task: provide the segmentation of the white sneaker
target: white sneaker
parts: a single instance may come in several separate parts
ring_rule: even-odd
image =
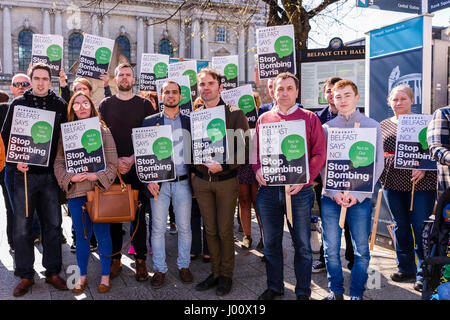
[[[311,247],[312,253],[314,253],[316,254],[320,252],[321,243],[320,240],[320,233],[317,231],[311,231],[311,237],[310,239],[311,243]]]

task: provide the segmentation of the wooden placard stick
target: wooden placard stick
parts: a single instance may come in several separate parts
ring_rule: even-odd
[[[340,229],[344,229],[346,215],[347,209],[346,207],[341,207],[341,210],[339,220],[339,226],[342,228]],[[354,128],[358,128],[360,127],[360,123],[355,121]],[[344,191],[344,198],[346,199],[349,193],[349,191]]]
[[[370,244],[369,250],[371,251],[373,250],[376,237],[376,233],[379,217],[380,209],[381,205],[382,193],[382,188],[380,188],[378,192],[376,207],[375,212],[374,220],[372,229],[371,233]]]
[[[410,211],[414,210],[413,209],[414,194],[415,188],[415,182],[413,182],[412,187],[411,200],[410,207]]]
[[[291,195],[290,195],[287,193],[290,187],[290,185],[286,185],[285,188],[285,193],[286,207],[287,219],[291,226],[293,227],[292,209],[291,199]]]
[[[24,179],[25,195],[25,200],[26,214],[26,218],[28,218],[28,200],[27,183],[27,173],[25,170],[24,175]]]

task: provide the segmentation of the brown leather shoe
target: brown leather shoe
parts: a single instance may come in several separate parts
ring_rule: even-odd
[[[50,284],[55,288],[59,290],[68,290],[66,283],[66,281],[62,279],[59,275],[54,275],[45,278],[45,282]]]
[[[88,284],[87,280],[82,284],[77,284],[73,289],[72,287],[72,292],[78,294],[78,293],[82,293],[87,285]]]
[[[193,282],[193,276],[189,268],[181,268],[183,269],[179,269],[179,275],[182,282],[186,284],[189,284]]]
[[[118,276],[122,269],[122,264],[120,259],[112,259],[111,262],[110,275],[110,279],[113,279]]]
[[[135,277],[138,282],[146,281],[149,279],[149,275],[147,269],[145,260],[138,259],[135,263],[136,263],[136,273]]]
[[[100,293],[104,293],[108,292],[111,288],[111,283],[109,286],[102,284],[100,284],[97,291]]]
[[[161,288],[163,285],[165,280],[166,274],[164,274],[166,273],[156,272],[152,278],[151,281],[151,286],[155,289]]]
[[[34,279],[22,279],[17,285],[14,290],[13,292],[13,296],[17,297],[25,295],[34,283]]]

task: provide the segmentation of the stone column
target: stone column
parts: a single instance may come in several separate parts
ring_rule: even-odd
[[[209,60],[210,53],[209,50],[209,24],[207,20],[205,20],[204,22],[203,20],[202,31],[202,35],[201,33],[202,41],[202,57],[200,58],[204,59]]]
[[[153,53],[155,52],[154,47],[155,42],[154,39],[154,28],[153,23],[154,23],[153,19],[149,18],[148,20],[147,33],[147,53]]]
[[[50,19],[50,15],[48,10],[46,9],[41,9],[43,13],[43,26],[42,33],[45,34],[50,34],[51,32]]]
[[[254,26],[249,26],[248,30],[247,47],[247,77],[246,81],[251,82],[255,81],[255,67],[256,63],[255,58],[256,51],[255,40],[255,30]]]
[[[183,57],[184,59],[186,52],[185,54],[186,49],[185,51],[186,45],[185,47],[186,39],[186,26],[183,20],[180,23],[179,42],[178,40],[179,46],[179,50],[178,48],[179,53],[178,57]]]
[[[99,35],[98,20],[98,16],[96,14],[92,14],[91,17],[91,34],[94,35],[98,36]]]
[[[11,25],[10,6],[3,6],[3,31],[2,29],[3,37],[3,74],[13,74],[12,49]]]
[[[192,24],[191,31],[191,58],[196,59],[200,59],[201,57],[201,37],[200,32],[201,34],[200,26],[200,22],[198,18],[196,18]]]
[[[61,35],[62,37],[63,33],[62,18],[61,13],[60,11],[55,11],[55,18],[54,29],[54,33],[57,35]]]
[[[102,26],[102,36],[106,38],[109,38],[109,16],[105,15],[104,17],[103,15]]]
[[[144,53],[144,44],[145,46],[144,39],[144,27],[143,18],[141,17],[136,17],[137,21],[137,31],[136,29],[137,34],[137,38],[136,57],[136,67],[137,65],[136,71],[136,75],[140,74],[140,67],[142,54]]]
[[[239,82],[241,83],[245,82],[245,71],[246,67],[245,62],[245,30],[242,26],[239,30],[238,35],[238,46],[239,66]]]

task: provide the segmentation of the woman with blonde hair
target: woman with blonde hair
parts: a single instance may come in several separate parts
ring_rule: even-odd
[[[105,166],[104,170],[93,172],[71,173],[66,170],[65,157],[61,137],[58,146],[57,154],[54,165],[54,172],[60,188],[65,192],[67,197],[73,225],[76,233],[76,251],[77,263],[80,270],[80,277],[72,291],[75,293],[81,293],[87,284],[87,267],[90,254],[89,238],[94,230],[98,243],[98,249],[100,256],[102,275],[100,284],[98,288],[98,293],[103,293],[110,290],[110,270],[112,245],[110,234],[110,225],[106,223],[93,223],[88,214],[83,208],[87,200],[86,196],[87,192],[93,190],[95,185],[104,190],[108,190],[110,186],[115,180],[118,163],[117,153],[115,143],[110,131],[103,122],[99,120],[105,158]],[[90,96],[82,91],[79,91],[74,94],[69,103],[68,108],[68,122],[80,120],[100,116]]]
[[[387,99],[395,115],[380,122],[383,138],[385,167],[380,179],[383,189],[383,193],[391,212],[395,225],[395,245],[397,256],[398,272],[392,274],[391,279],[396,282],[403,282],[415,279],[414,289],[421,292],[423,285],[423,275],[421,264],[423,260],[422,233],[423,223],[432,213],[436,195],[436,171],[396,169],[394,163],[398,121],[400,115],[413,114],[412,107],[414,100],[414,94],[411,88],[405,85],[401,85],[392,89]],[[410,210],[413,182],[415,185],[413,210]],[[417,265],[415,259],[417,257]]]

